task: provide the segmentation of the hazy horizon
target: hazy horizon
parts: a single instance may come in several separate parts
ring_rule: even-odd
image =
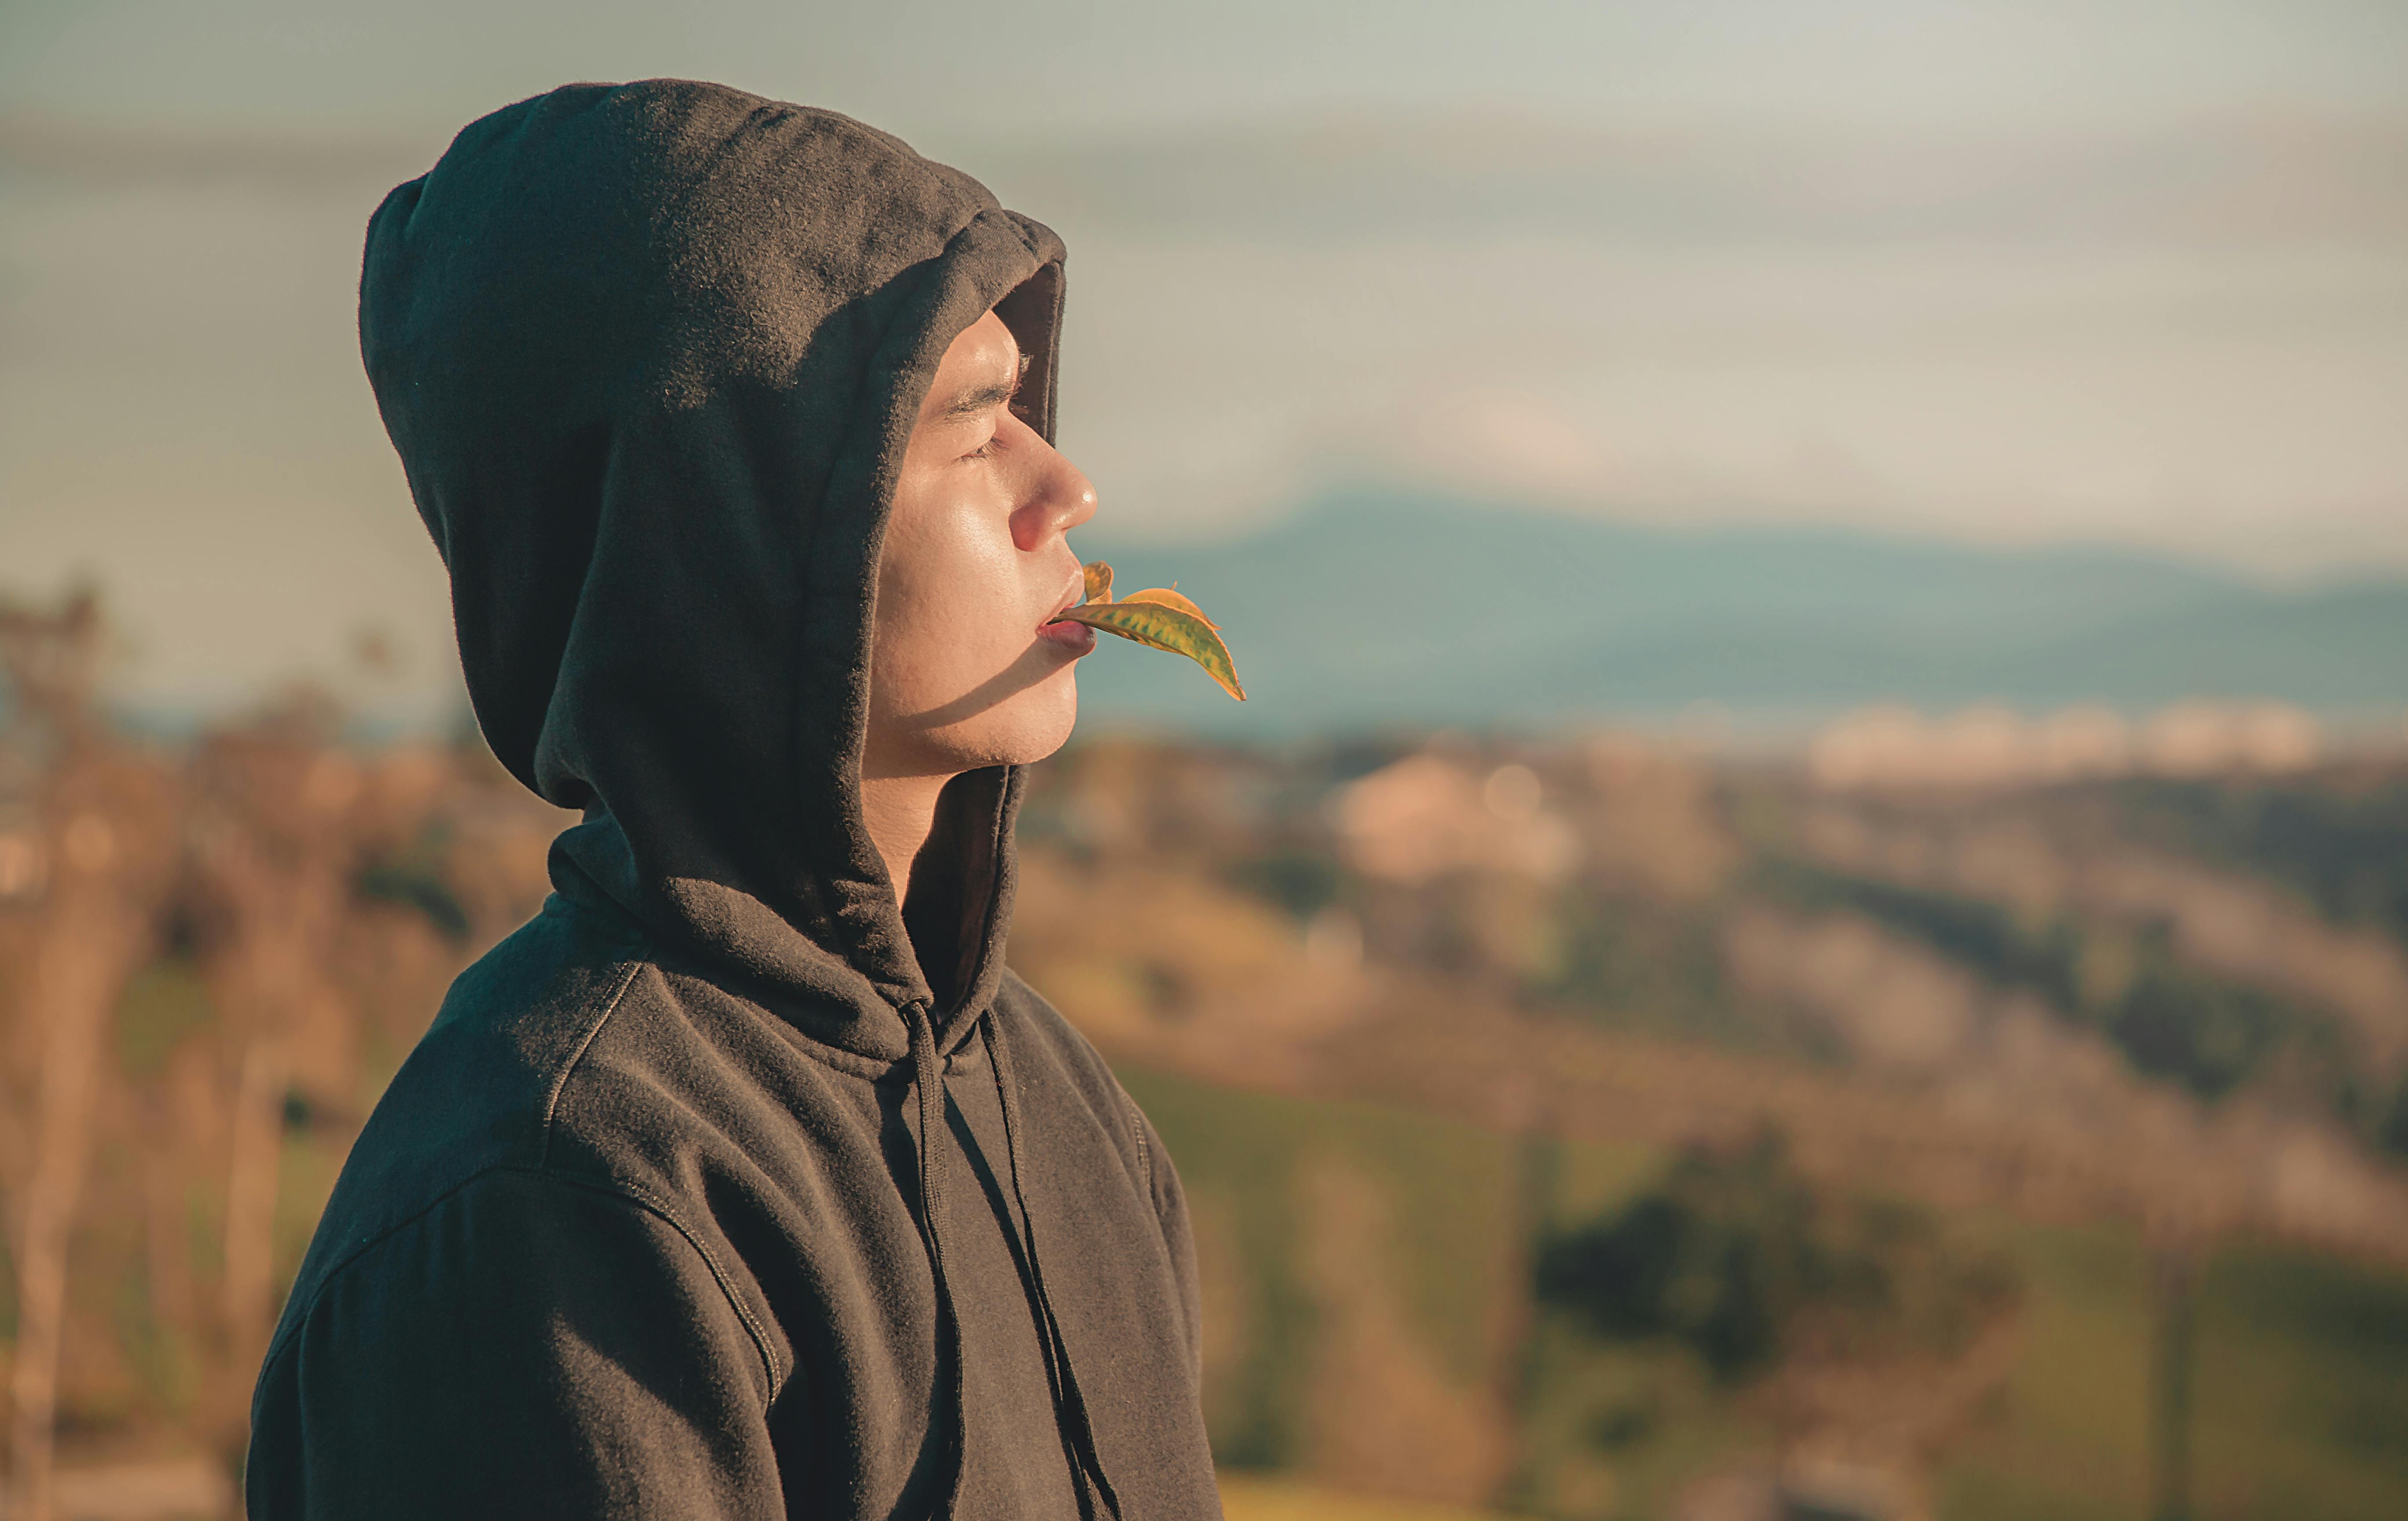
[[[972,172],[1064,234],[1071,251],[1061,441],[1098,482],[1109,536],[1167,542],[1246,533],[1337,481],[1385,480],[1654,524],[1812,523],[1991,544],[2099,542],[2215,562],[2263,582],[2408,572],[2408,15],[2358,5],[1914,6],[1861,0],[1803,15],[1767,0],[1602,8],[1523,3],[1484,13],[1250,6],[1213,14],[1039,7],[1000,31],[968,7],[873,7],[814,16],[743,3],[672,16],[625,5],[389,8],[233,0],[214,7],[27,4],[0,28],[0,590],[46,595],[80,569],[103,582],[139,648],[126,689],[159,702],[230,703],[299,673],[337,676],[358,629],[386,630],[409,661],[373,701],[449,686],[444,586],[358,369],[352,308],[361,225],[385,187],[422,170],[466,117],[565,78],[695,74],[850,110]]]

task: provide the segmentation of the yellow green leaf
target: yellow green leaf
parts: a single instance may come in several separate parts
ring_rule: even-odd
[[[1237,700],[1246,700],[1228,651],[1214,625],[1182,597],[1176,597],[1182,607],[1162,601],[1160,593],[1140,593],[1120,602],[1096,603],[1066,610],[1055,620],[1076,622],[1156,649],[1185,655],[1197,662]]]
[[[1122,599],[1123,603],[1150,603],[1171,607],[1198,618],[1216,630],[1220,627],[1191,600],[1176,591],[1175,587],[1140,590]]]
[[[1112,569],[1108,563],[1097,561],[1086,563],[1082,567],[1085,583],[1085,602],[1089,604],[1111,603]]]

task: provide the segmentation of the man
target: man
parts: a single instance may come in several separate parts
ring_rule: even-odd
[[[471,124],[427,176],[395,189],[371,221],[362,286],[362,348],[385,421],[450,572],[464,668],[484,735],[520,780],[585,818],[554,844],[545,911],[466,973],[363,1131],[320,1226],[258,1380],[247,1490],[253,1517],[1209,1517],[1219,1514],[1198,1405],[1198,1304],[1184,1203],[1160,1142],[1092,1049],[1004,966],[1019,769],[1065,741],[1086,632],[1048,623],[1081,593],[1067,533],[1094,509],[1086,480],[1052,447],[1062,247],[968,179],[854,122],[704,84],[654,81],[560,89]]]

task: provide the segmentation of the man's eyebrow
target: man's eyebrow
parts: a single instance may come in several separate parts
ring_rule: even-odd
[[[946,421],[958,421],[971,417],[1010,401],[1019,388],[1017,377],[1010,380],[999,380],[957,395],[945,408],[941,415]]]

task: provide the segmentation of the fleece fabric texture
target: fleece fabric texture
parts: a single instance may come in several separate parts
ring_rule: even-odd
[[[547,799],[585,815],[554,843],[545,910],[462,976],[355,1143],[297,1277],[257,1383],[246,1489],[251,1517],[1203,1518],[1220,1515],[1202,1424],[1197,1273],[1179,1180],[1147,1122],[1088,1044],[1004,966],[1019,777],[1004,768],[955,779],[929,849],[954,868],[906,923],[862,820],[858,777],[876,563],[904,442],[951,338],[993,308],[1029,354],[1022,414],[1051,438],[1063,249],[970,179],[848,118],[691,82],[558,89],[469,125],[427,175],[395,189],[370,222],[361,292],[362,349],[384,419],[452,579],[462,661],[480,725],[501,763]]]

